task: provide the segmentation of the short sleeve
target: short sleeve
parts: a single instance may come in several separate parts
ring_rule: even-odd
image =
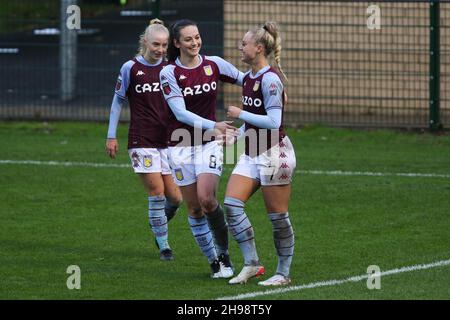
[[[172,98],[177,97],[183,97],[181,89],[178,84],[176,80],[174,72],[175,68],[175,66],[171,65],[166,65],[160,72],[160,81],[163,94],[166,100],[167,101]]]
[[[278,75],[273,72],[268,72],[263,76],[262,83],[262,91],[264,99],[264,105],[266,110],[275,109],[282,109],[283,105],[283,93],[284,87]]]
[[[242,86],[243,78],[244,74],[240,71],[232,64],[220,57],[216,56],[208,56],[207,59],[213,61],[217,66],[219,70],[220,76],[220,80],[224,82],[235,84],[241,86]]]

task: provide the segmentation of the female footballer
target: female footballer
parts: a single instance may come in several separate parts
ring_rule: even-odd
[[[183,197],[186,202],[189,214],[188,219],[191,230],[199,247],[208,260],[212,271],[212,278],[229,278],[233,276],[233,271],[228,252],[228,230],[223,211],[216,198],[218,183],[222,172],[223,158],[222,139],[214,140],[214,130],[224,134],[226,129],[235,130],[228,122],[216,122],[215,112],[219,81],[242,85],[242,73],[231,64],[219,57],[200,55],[202,40],[195,22],[186,19],[177,21],[171,26],[168,53],[169,64],[159,73],[164,96],[171,110],[169,125],[170,140],[169,145],[169,161],[175,181],[180,187]]]
[[[173,254],[168,242],[168,222],[175,214],[182,200],[180,190],[174,182],[172,177],[167,158],[167,134],[168,108],[161,92],[159,80],[159,71],[166,65],[165,56],[167,49],[169,34],[168,30],[159,19],[153,19],[140,37],[140,44],[139,51],[135,58],[124,63],[118,77],[111,109],[106,146],[106,151],[113,160],[118,152],[118,142],[116,136],[116,132],[123,103],[127,98],[130,106],[130,124],[128,134],[128,150],[133,170],[140,178],[148,194],[149,208],[149,223],[160,251],[160,260],[173,260]]]
[[[243,38],[240,48],[242,60],[252,68],[244,75],[242,100],[243,109],[230,105],[227,113],[228,117],[243,120],[244,124],[240,130],[245,139],[245,152],[240,158],[228,182],[224,203],[228,225],[233,236],[239,245],[244,257],[244,266],[241,272],[229,281],[230,284],[246,283],[248,279],[264,274],[264,267],[260,264],[255,245],[253,228],[244,210],[245,204],[254,192],[261,186],[268,217],[272,224],[275,248],[278,256],[278,265],[275,275],[257,284],[267,286],[285,285],[290,283],[289,271],[294,250],[294,235],[288,212],[288,206],[291,190],[291,182],[296,164],[294,149],[283,128],[283,107],[285,103],[284,87],[277,71],[268,64],[268,56],[273,53],[279,72],[287,79],[280,65],[281,41],[276,23],[267,21],[264,26],[248,31]]]

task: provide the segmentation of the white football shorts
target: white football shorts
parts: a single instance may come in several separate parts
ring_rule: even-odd
[[[241,155],[237,164],[232,173],[254,179],[259,180],[262,186],[279,185],[291,184],[294,173],[295,173],[296,161],[295,152],[292,144],[289,138],[286,135],[281,142],[277,145],[256,157],[252,158],[244,154]]]
[[[202,145],[192,146],[176,146],[168,148],[168,157],[174,180],[178,186],[186,186],[195,183],[199,174],[206,173],[210,173],[221,176],[223,167],[223,146],[216,141],[212,141]]]
[[[167,156],[168,150],[167,148],[131,148],[133,149],[128,149],[128,151],[131,162],[132,167],[135,173],[161,173],[162,175],[166,175],[171,174]]]

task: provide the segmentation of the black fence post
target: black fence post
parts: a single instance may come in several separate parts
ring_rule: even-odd
[[[430,49],[429,78],[429,129],[432,131],[437,131],[442,129],[442,125],[440,121],[440,7],[438,1],[430,0]]]
[[[160,11],[160,0],[153,0],[153,7],[154,17],[159,19],[161,18]]]

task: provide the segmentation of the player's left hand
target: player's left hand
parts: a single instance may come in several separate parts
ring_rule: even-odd
[[[240,114],[242,110],[242,109],[235,106],[229,106],[228,109],[227,113],[227,117],[232,118],[234,118],[238,119]]]
[[[106,140],[106,144],[105,149],[107,154],[113,159],[115,159],[115,157],[119,149],[119,147],[117,139],[113,139],[109,138]]]

